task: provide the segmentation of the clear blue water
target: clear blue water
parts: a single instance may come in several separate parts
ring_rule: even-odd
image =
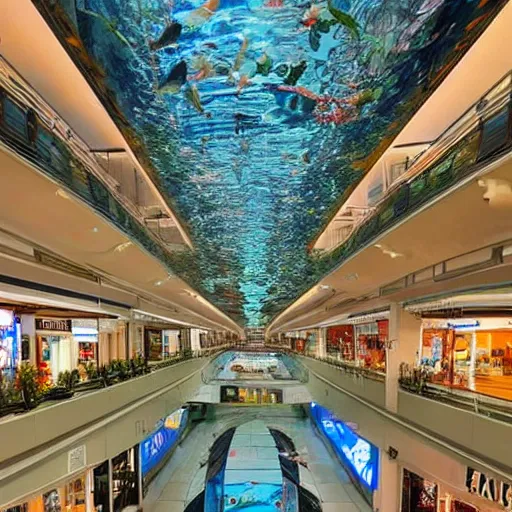
[[[78,28],[78,35],[86,50],[81,55],[83,66],[116,121],[168,196],[193,238],[197,252],[180,254],[176,271],[232,317],[253,327],[264,324],[337,262],[318,259],[306,249],[332,213],[424,101],[502,7],[506,0],[319,0],[212,0],[197,0],[58,0]],[[156,50],[154,45],[171,23],[182,25],[179,37],[166,38],[173,43]],[[61,11],[49,7],[54,3],[32,0],[64,31]],[[102,71],[89,71],[96,62]],[[188,73],[176,72],[184,63]]]

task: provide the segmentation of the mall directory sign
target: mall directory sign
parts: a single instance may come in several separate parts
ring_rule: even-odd
[[[313,402],[310,408],[312,417],[320,430],[327,438],[346,467],[351,472],[352,476],[362,484],[367,490],[372,491],[376,490],[378,486],[379,454],[378,448],[374,445],[361,437],[356,433],[345,423],[339,419],[329,410]]]

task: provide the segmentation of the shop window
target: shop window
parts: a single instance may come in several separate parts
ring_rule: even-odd
[[[112,490],[114,507],[114,512],[118,512],[129,506],[138,505],[139,501],[139,492],[138,459],[139,451],[133,448],[120,454],[112,459]]]
[[[162,331],[157,330],[145,329],[145,352],[146,358],[150,361],[158,361],[162,360],[163,356],[163,352]]]
[[[402,489],[401,508],[401,512],[437,512],[438,487],[437,485],[404,468],[403,473]]]
[[[353,325],[342,325],[340,326],[332,327],[327,329],[326,348],[328,355],[339,358],[345,361],[355,361],[354,329]]]
[[[104,463],[94,469],[93,474],[93,486],[94,506],[96,512],[110,512],[109,489],[110,482],[109,477],[109,462],[105,461]]]
[[[366,368],[378,371],[385,372],[386,351],[385,347],[388,340],[388,320],[382,320],[382,321],[359,325],[355,326],[356,340],[356,357],[359,365]]]

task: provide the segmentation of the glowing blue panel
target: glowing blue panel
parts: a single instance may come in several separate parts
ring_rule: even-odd
[[[327,409],[317,404],[310,408],[312,416],[320,430],[323,432],[354,477],[366,488],[373,491],[378,488],[379,451],[377,447],[358,435],[343,422],[337,418]]]

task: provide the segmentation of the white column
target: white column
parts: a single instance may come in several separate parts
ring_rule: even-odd
[[[35,319],[35,315],[31,314],[20,314],[21,328],[21,332],[22,336],[29,336],[29,358],[30,364],[36,366],[37,363],[36,358],[36,342]]]
[[[317,357],[323,358],[326,357],[326,329],[324,328],[320,328],[318,329],[317,330],[317,340],[316,353]]]
[[[400,510],[400,497],[401,481],[400,483],[401,473],[400,466],[396,460],[391,460],[386,452],[381,450],[380,464],[379,471],[380,476],[379,486],[374,498],[374,510],[377,512],[388,512]]]
[[[421,336],[421,319],[416,317],[402,308],[400,304],[391,304],[390,310],[389,327],[389,339],[391,347],[386,350],[386,408],[392,412],[397,412],[398,408],[398,389],[399,367],[402,362],[406,362],[413,365],[416,359]]]

